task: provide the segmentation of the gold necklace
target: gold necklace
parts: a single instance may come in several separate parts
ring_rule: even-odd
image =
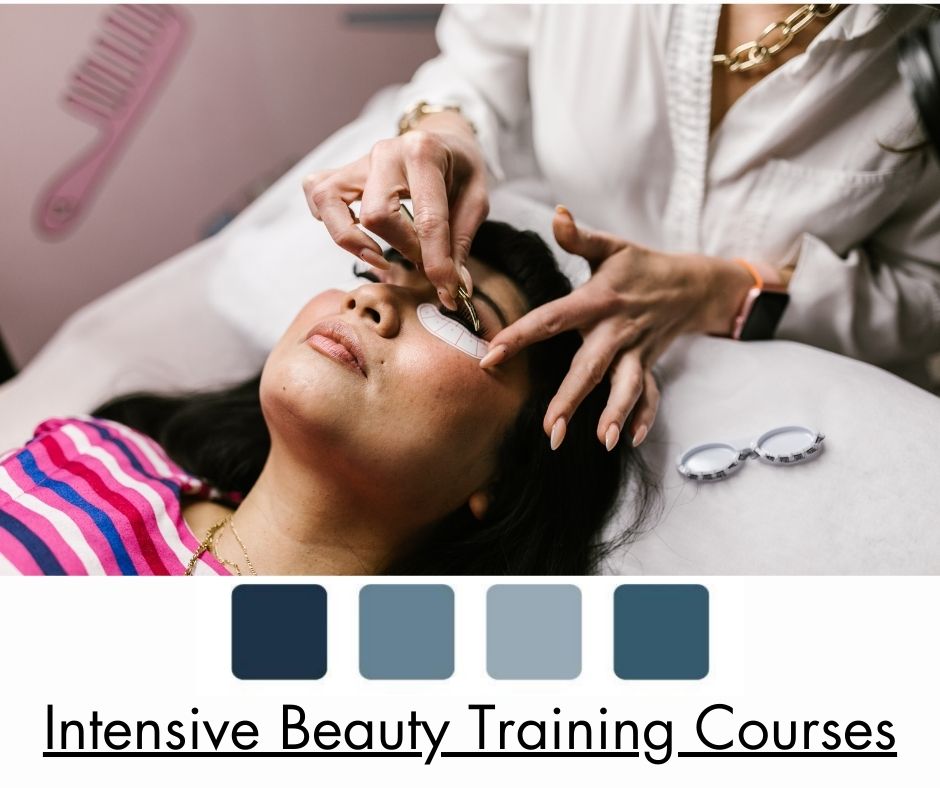
[[[217,544],[218,538],[226,525],[230,525],[232,533],[242,550],[250,575],[257,575],[246,548],[234,526],[233,519],[234,513],[230,513],[210,528],[206,536],[190,559],[184,574],[188,576],[192,575],[197,561],[201,555],[208,551],[222,564],[232,568],[235,574],[241,576],[242,572],[239,565],[222,557],[219,553]]]
[[[725,66],[732,73],[749,70],[764,64],[789,44],[793,38],[816,18],[825,18],[830,16],[839,8],[839,4],[808,4],[800,7],[784,20],[768,24],[756,39],[743,43],[727,54],[715,54],[712,58],[713,64]]]

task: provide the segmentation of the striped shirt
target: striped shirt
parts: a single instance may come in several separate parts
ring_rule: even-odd
[[[182,470],[153,439],[116,422],[89,417],[46,420],[25,446],[0,455],[0,574],[45,575],[182,575],[199,544],[182,516],[181,495],[205,499],[223,497],[208,483]],[[197,562],[194,574],[229,574],[228,570],[207,552]]]

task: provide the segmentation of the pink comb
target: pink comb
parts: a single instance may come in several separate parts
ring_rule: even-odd
[[[45,191],[39,203],[38,224],[40,232],[47,236],[61,236],[75,226],[76,219],[86,206],[122,147],[130,137],[133,126],[141,119],[181,50],[186,30],[185,18],[171,5],[123,5],[110,8],[105,18],[103,33],[96,39],[93,51],[72,76],[72,81],[64,98],[67,108],[75,115],[98,126],[101,132],[94,145],[71,162]]]

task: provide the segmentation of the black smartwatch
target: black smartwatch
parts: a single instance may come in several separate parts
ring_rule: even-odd
[[[745,341],[764,340],[772,338],[781,319],[784,311],[789,302],[789,296],[784,285],[766,283],[763,276],[758,271],[755,266],[743,260],[738,259],[734,261],[745,267],[751,274],[755,281],[754,286],[749,290],[734,322],[731,335],[733,339]]]

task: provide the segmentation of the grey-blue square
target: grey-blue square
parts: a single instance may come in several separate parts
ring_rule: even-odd
[[[361,675],[368,679],[446,679],[452,675],[454,668],[454,595],[451,587],[444,585],[371,584],[361,588],[359,599],[359,659]]]
[[[554,585],[493,585],[487,592],[487,672],[493,679],[574,679],[581,673],[581,591],[574,585],[558,584]]]
[[[662,680],[703,679],[709,672],[709,595],[705,586],[694,584],[619,585],[614,594],[614,671],[620,679]]]
[[[323,586],[312,584],[244,584],[234,587],[232,594],[232,672],[239,679],[321,679],[327,670],[327,594]]]

